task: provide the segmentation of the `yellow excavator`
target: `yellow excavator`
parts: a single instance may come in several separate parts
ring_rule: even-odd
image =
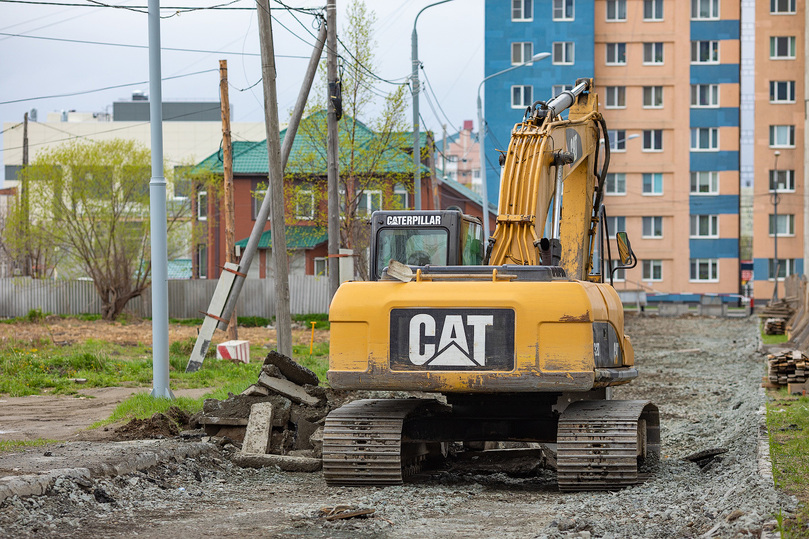
[[[609,233],[602,200],[609,160],[609,140],[592,79],[579,79],[573,89],[528,108],[522,121],[513,128],[508,149],[500,161],[503,166],[496,228],[484,246],[480,220],[455,210],[375,212],[372,216],[371,281],[343,283],[329,307],[331,328],[329,383],[335,389],[441,393],[445,398],[393,398],[357,400],[331,412],[325,420],[322,457],[325,480],[330,485],[397,485],[427,459],[445,454],[448,442],[520,441],[556,444],[557,476],[560,490],[609,490],[641,482],[643,462],[660,454],[658,407],[646,400],[611,400],[612,388],[638,377],[631,340],[625,335],[622,303],[611,284],[614,271],[638,263],[625,232]],[[616,244],[617,260],[611,260],[611,237]]]

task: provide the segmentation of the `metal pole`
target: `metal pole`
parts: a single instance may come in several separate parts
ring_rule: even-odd
[[[774,162],[773,181],[771,196],[774,208],[773,226],[774,240],[774,268],[775,272],[774,279],[774,290],[772,300],[774,302],[778,301],[778,281],[780,270],[780,266],[778,256],[778,213],[777,209],[779,201],[778,186],[778,171],[777,162],[780,155],[780,151],[775,151],[774,154],[775,158]]]
[[[167,230],[166,183],[163,173],[162,100],[161,75],[159,0],[148,0],[148,16],[150,99],[151,157],[152,176],[150,182],[150,221],[152,292],[153,389],[150,396],[173,399],[174,396],[170,389],[168,353],[169,352],[167,262]]]
[[[340,234],[340,212],[338,183],[339,177],[338,161],[339,151],[339,133],[335,107],[329,97],[327,108],[327,125],[328,135],[327,150],[328,234],[328,277],[330,302],[340,285],[339,264]],[[327,78],[330,85],[337,82],[337,57],[336,0],[327,0],[327,11],[328,44],[327,53]]]

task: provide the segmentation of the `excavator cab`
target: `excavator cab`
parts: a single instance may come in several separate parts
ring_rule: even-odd
[[[384,269],[392,259],[413,267],[432,266],[482,265],[484,248],[482,223],[478,218],[465,214],[456,209],[427,211],[377,211],[372,214],[371,261],[371,281],[378,281],[382,275]]]

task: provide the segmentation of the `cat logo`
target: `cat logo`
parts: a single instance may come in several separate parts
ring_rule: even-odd
[[[486,328],[493,325],[493,315],[446,315],[440,333],[440,339],[437,346],[432,338],[436,337],[436,321],[430,314],[419,314],[410,319],[409,336],[409,359],[415,365],[423,365],[427,363],[437,366],[484,366],[486,359],[485,355],[486,343]],[[472,344],[467,339],[466,330],[467,326],[472,328]],[[428,339],[434,342],[427,343]]]

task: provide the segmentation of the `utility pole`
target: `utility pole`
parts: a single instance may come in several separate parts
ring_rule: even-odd
[[[448,152],[447,145],[447,128],[446,124],[442,124],[442,129],[443,140],[442,149],[442,170],[441,175],[442,181],[446,174],[446,164]]]
[[[23,224],[25,232],[24,237],[28,239],[30,228],[30,211],[29,184],[27,174],[22,174],[22,186],[21,201],[23,206],[24,218]],[[23,131],[22,166],[23,170],[28,167],[29,161],[28,121],[29,117],[28,112],[24,113]],[[32,267],[31,254],[26,244],[23,262],[23,271],[25,276],[30,276],[32,273]]]
[[[281,158],[281,151],[276,84],[276,68],[274,58],[274,49],[269,0],[258,0],[257,5],[263,81],[269,174],[269,184],[268,193],[271,203],[271,211],[272,251],[274,266],[276,313],[277,352],[292,358],[291,322],[287,250],[285,234],[285,216],[283,182],[283,166]]]
[[[337,53],[336,0],[328,0],[327,5],[327,79],[328,85],[327,124],[328,140],[327,144],[328,242],[328,273],[330,302],[340,284],[339,268],[340,224],[339,214],[340,210],[338,182],[339,176],[338,164],[339,148],[339,133],[338,122],[334,91],[338,88],[337,71]]]
[[[227,60],[219,60],[220,76],[220,106],[222,122],[223,154],[224,196],[225,256],[225,262],[236,264],[235,247],[235,212],[233,174],[232,143],[231,138],[227,64]],[[238,339],[236,308],[234,308],[227,327],[227,340],[234,340]]]

